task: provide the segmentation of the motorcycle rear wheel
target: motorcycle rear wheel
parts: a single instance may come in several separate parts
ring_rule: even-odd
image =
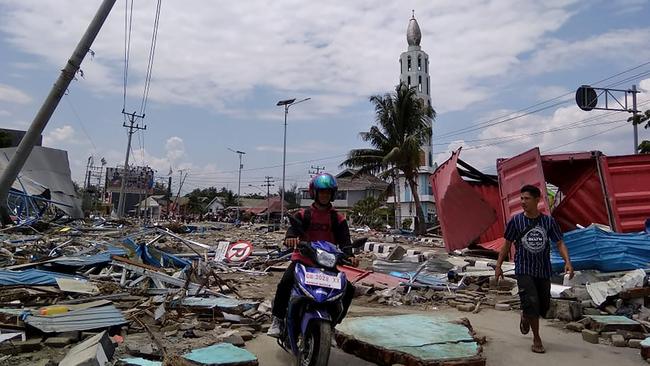
[[[303,335],[299,354],[296,360],[295,366],[327,366],[328,364],[331,347],[332,327],[329,322],[320,320],[312,320],[305,335]]]

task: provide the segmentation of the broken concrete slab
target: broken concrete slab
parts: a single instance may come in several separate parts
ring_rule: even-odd
[[[104,331],[92,337],[73,347],[59,364],[59,366],[86,366],[103,365],[111,360],[115,350],[115,346],[110,339],[107,332]]]
[[[636,321],[623,316],[586,316],[589,320],[589,324],[588,328],[595,331],[600,332],[610,332],[619,330],[638,331],[643,331],[643,327],[640,323]]]
[[[153,361],[141,358],[123,358],[125,359],[120,359],[117,364],[117,365],[122,366],[162,366],[162,362],[158,361]]]
[[[227,343],[220,343],[207,347],[194,350],[182,356],[182,357],[199,365],[212,366],[258,366],[258,361],[255,355],[246,350]]]
[[[591,330],[586,329],[582,329],[582,336],[583,340],[590,343],[597,344],[599,343],[599,333]]]
[[[447,364],[480,366],[485,364],[485,359],[482,354],[482,346],[475,340],[471,326],[465,318],[462,322],[453,321],[445,317],[430,315],[414,315],[387,316],[348,318],[338,326],[335,337],[339,347],[346,352],[351,353],[371,362],[390,365],[398,363],[424,365],[430,366]],[[391,333],[385,330],[391,328]]]
[[[572,322],[565,325],[566,329],[576,332],[582,332],[584,329],[585,328],[583,324],[576,322]]]
[[[623,336],[618,334],[614,334],[616,335],[612,335],[611,339],[612,343],[615,347],[625,347],[627,346],[627,342]]]

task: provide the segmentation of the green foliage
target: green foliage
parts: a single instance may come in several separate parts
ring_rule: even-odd
[[[8,132],[4,131],[0,131],[0,148],[2,148],[11,147],[12,143],[12,139],[10,134]]]
[[[298,188],[296,184],[292,184],[289,188],[285,193],[285,200],[287,203],[287,209],[291,209],[298,208],[300,203],[300,193]],[[278,194],[281,198],[282,195],[282,188],[279,188],[278,193]]]
[[[410,230],[411,226],[413,222],[414,221],[410,218],[404,218],[402,222],[402,229],[409,230]]]
[[[366,197],[355,204],[350,211],[349,216],[354,225],[361,226],[366,225],[373,229],[384,229],[391,214],[386,207],[382,207],[383,202],[373,197]]]
[[[639,144],[639,153],[644,154],[650,154],[650,141],[646,140]]]
[[[409,185],[415,201],[419,225],[416,229],[418,233],[424,233],[425,229],[424,215],[417,190],[417,184],[418,168],[421,164],[420,157],[421,152],[420,146],[430,143],[432,131],[431,127],[436,112],[417,97],[415,88],[409,88],[402,83],[396,87],[395,93],[374,96],[369,99],[375,108],[375,124],[369,131],[360,133],[361,138],[373,147],[349,151],[347,159],[340,165],[347,167],[358,169],[358,174],[378,174],[384,179],[402,173]]]

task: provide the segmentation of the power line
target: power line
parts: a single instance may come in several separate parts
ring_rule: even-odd
[[[152,73],[153,66],[157,41],[157,37],[159,25],[160,12],[161,6],[161,0],[158,0],[157,2],[155,18],[153,27],[151,43],[149,52],[149,56],[145,81],[143,93],[143,98],[141,104],[141,109],[140,114],[145,114],[146,107],[150,88]]]
[[[570,102],[570,100],[559,102],[549,106],[543,107],[532,111],[528,111],[534,108],[571,95],[574,92],[569,92],[562,95],[534,104],[530,106],[508,114],[481,122],[475,123],[463,128],[455,130],[436,136],[436,138],[443,138],[463,134],[503,123],[551,108],[563,104]],[[646,65],[650,64],[650,61],[644,63],[628,69],[606,78],[592,83],[594,85],[598,84],[642,67]],[[523,113],[518,115],[512,116],[518,113]],[[500,120],[503,118],[507,118],[504,120]]]
[[[128,78],[128,67],[130,56],[131,35],[132,31],[133,7],[133,0],[131,0],[130,15],[129,14],[129,0],[125,0],[125,28],[124,51],[124,62],[123,85],[123,109],[127,108],[126,107],[127,92]],[[126,116],[123,117],[126,119]]]
[[[619,128],[627,126],[627,124],[623,124],[623,125],[618,126],[601,131],[584,137],[564,144],[553,147],[554,148],[543,150],[546,151],[552,151],[572,144],[577,142],[582,141],[595,136],[601,135],[608,132],[615,130]]]

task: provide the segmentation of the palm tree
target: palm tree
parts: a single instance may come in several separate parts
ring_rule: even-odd
[[[646,110],[644,113],[633,116],[628,118],[628,122],[632,122],[635,125],[646,123],[644,128],[650,128],[650,110]],[[650,154],[650,141],[646,140],[642,141],[638,147],[639,153],[644,154]]]
[[[417,97],[415,88],[409,88],[404,83],[400,83],[393,94],[377,95],[371,97],[370,102],[374,104],[376,125],[372,126],[368,132],[361,132],[360,135],[363,140],[370,143],[371,148],[350,150],[347,159],[340,165],[358,169],[356,175],[369,174],[377,174],[384,179],[402,173],[411,190],[415,202],[418,221],[416,232],[421,235],[425,230],[424,216],[417,188],[418,167],[421,165],[420,156],[421,151],[420,146],[430,143],[432,134],[432,122],[435,117],[435,111],[421,99]]]

